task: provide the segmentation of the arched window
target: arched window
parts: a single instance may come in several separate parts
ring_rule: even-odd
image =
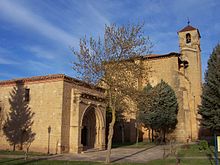
[[[186,43],[191,43],[191,37],[190,33],[187,33],[186,36]]]

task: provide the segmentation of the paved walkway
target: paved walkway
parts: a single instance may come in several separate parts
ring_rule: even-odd
[[[164,149],[163,151],[163,146],[156,146],[148,149],[140,148],[113,148],[111,151],[111,162],[134,162],[141,163],[146,162],[157,159],[162,159],[163,157]],[[53,159],[60,160],[73,160],[88,161],[92,161],[101,162],[105,161],[106,153],[106,151],[89,151],[91,152],[87,152],[80,154],[64,154],[62,155],[63,156],[51,158]]]

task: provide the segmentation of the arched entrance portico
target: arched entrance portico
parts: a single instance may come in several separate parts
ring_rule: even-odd
[[[81,139],[81,143],[83,146],[83,150],[90,149],[90,148],[94,148],[95,144],[96,136],[97,132],[96,134],[96,123],[95,108],[91,107],[92,108],[87,109],[84,115],[82,120]]]
[[[89,106],[84,112],[81,119],[81,145],[83,146],[83,150],[92,149],[92,148],[99,149],[104,149],[105,142],[104,144],[105,139],[105,135],[104,120],[103,116],[99,108],[94,106]]]

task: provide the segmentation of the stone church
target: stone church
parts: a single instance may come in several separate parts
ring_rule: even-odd
[[[94,86],[62,74],[56,74],[54,75],[40,76],[27,78],[10,80],[4,81],[0,81],[0,149],[11,149],[3,134],[2,127],[4,121],[10,108],[9,100],[10,94],[15,86],[20,84],[24,87],[25,97],[28,97],[27,101],[29,106],[34,113],[32,130],[36,133],[35,139],[31,145],[30,150],[43,152],[58,153],[79,153],[90,148],[101,149],[105,149],[106,131],[105,89]],[[178,32],[180,52],[178,53],[172,52],[168,54],[160,55],[151,55],[143,56],[142,60],[142,64],[150,66],[151,70],[148,81],[153,86],[160,82],[161,79],[167,82],[175,91],[178,101],[179,108],[178,115],[178,123],[173,135],[177,141],[186,142],[187,139],[195,140],[198,139],[199,129],[199,117],[197,111],[200,100],[202,82],[201,73],[200,34],[198,29],[188,25]],[[132,142],[136,140],[136,135],[135,121],[135,116],[128,120],[129,124],[126,127],[125,135],[127,140]],[[146,79],[139,79],[139,84],[143,87],[147,84]],[[146,132],[142,128],[143,138],[147,137]]]

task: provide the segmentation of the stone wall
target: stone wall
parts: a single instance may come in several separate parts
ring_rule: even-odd
[[[105,148],[105,101],[104,103],[105,95],[105,91],[101,88],[96,87],[64,75],[48,75],[22,79],[4,81],[0,82],[0,92],[1,120],[5,120],[10,108],[9,100],[10,94],[18,82],[22,83],[23,88],[28,88],[30,91],[30,100],[28,104],[31,110],[34,114],[33,119],[32,131],[36,133],[35,139],[31,145],[30,151],[35,151],[47,153],[49,144],[49,153],[78,153],[82,151],[81,138],[82,121],[85,111],[91,107],[95,107],[96,123],[96,132],[94,132],[96,139],[94,147],[101,149]],[[0,133],[0,149],[13,149],[6,140],[2,130],[2,126],[1,124]],[[52,128],[50,134],[48,132],[48,127]]]
[[[51,153],[56,153],[61,139],[61,122],[63,91],[63,81],[59,80],[55,80],[51,81],[46,81],[28,82],[24,83],[24,87],[30,89],[30,100],[28,105],[31,109],[31,111],[35,113],[33,120],[32,131],[36,133],[35,139],[31,145],[30,150],[42,152],[47,153],[48,149],[48,127],[51,126],[50,141],[50,146],[49,148]],[[6,116],[10,109],[10,105],[8,100],[11,92],[16,84],[6,84],[4,85],[0,85],[0,99],[4,107],[4,115]],[[0,134],[1,149],[11,149],[3,134],[2,129]]]

